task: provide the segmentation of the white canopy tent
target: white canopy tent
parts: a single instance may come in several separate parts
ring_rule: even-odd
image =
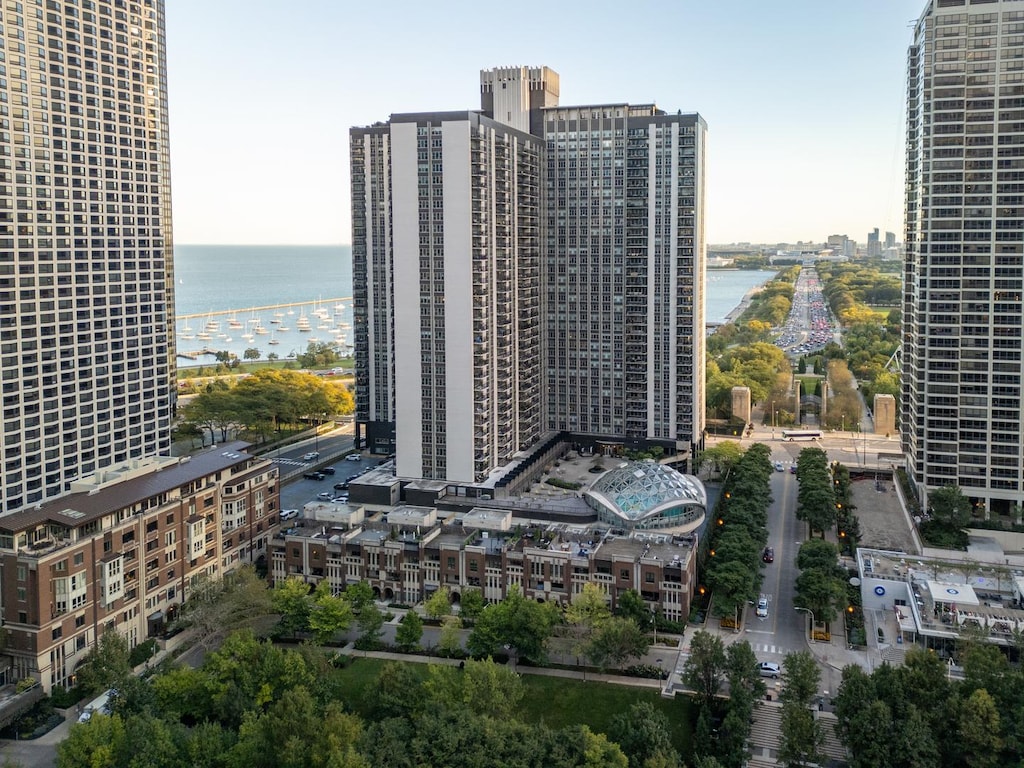
[[[979,606],[980,602],[973,588],[969,585],[965,584],[944,582],[928,580],[927,583],[932,600],[936,603],[955,604],[959,606]]]

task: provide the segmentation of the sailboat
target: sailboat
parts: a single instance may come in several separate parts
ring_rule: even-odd
[[[305,314],[304,310],[303,310],[296,321],[296,325],[297,329],[301,332],[310,332],[311,328],[309,319]]]
[[[266,342],[270,345],[279,345],[280,341],[276,338],[276,330],[275,332],[271,334],[271,338]]]
[[[195,335],[187,320],[179,333],[179,337],[184,340],[193,340],[195,337]]]

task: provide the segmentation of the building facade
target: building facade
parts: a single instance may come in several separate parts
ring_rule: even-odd
[[[607,527],[558,524],[514,524],[511,511],[481,508],[457,519],[428,507],[400,507],[366,521],[361,508],[326,513],[331,522],[318,522],[316,510],[307,509],[305,521],[275,535],[271,542],[271,576],[275,581],[299,577],[312,585],[326,579],[335,593],[365,579],[381,599],[413,605],[426,599],[437,590],[445,586],[456,603],[467,589],[480,589],[488,602],[499,602],[515,587],[530,599],[566,605],[590,582],[602,588],[614,609],[623,592],[635,589],[651,609],[674,621],[686,621],[696,585],[696,538],[659,534],[641,534],[628,537],[612,535]]]
[[[357,418],[372,451],[397,453],[399,475],[475,483],[540,437],[539,180],[541,145],[536,138],[473,112],[394,115],[387,125],[351,131],[354,224],[353,251]]]
[[[903,322],[902,435],[910,474],[922,495],[946,485],[958,485],[974,503],[978,515],[1009,515],[1022,498],[1024,435],[1021,428],[1022,396],[1021,326],[1024,289],[1024,100],[1024,1],[982,2],[962,0],[932,0],[926,6],[918,22],[908,60],[907,180]]]
[[[187,596],[194,579],[204,576],[218,578],[243,564],[267,558],[269,539],[279,519],[279,475],[273,462],[246,454],[244,443],[230,443],[184,459],[161,458],[130,461],[76,481],[67,496],[0,517],[0,598],[6,641],[2,654],[7,660],[4,682],[34,677],[48,690],[55,685],[70,687],[75,669],[103,633],[111,628],[123,634],[131,647],[163,631]]]
[[[5,3],[0,16],[0,39],[7,59],[0,85],[3,113],[0,135],[0,377],[2,381],[3,413],[0,513],[16,510],[67,490],[70,480],[131,459],[167,452],[175,388],[174,312],[163,0],[94,0],[79,3]]]
[[[479,484],[549,432],[607,436],[612,441],[672,440],[685,453],[702,438],[704,405],[704,151],[706,127],[699,115],[669,115],[651,105],[557,106],[559,79],[550,69],[521,67],[481,72],[481,112],[393,115],[389,122],[351,130],[357,439],[375,453],[397,452],[398,476]]]

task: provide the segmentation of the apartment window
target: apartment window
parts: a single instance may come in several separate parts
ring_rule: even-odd
[[[629,579],[629,573],[628,569],[621,569],[620,572],[620,579],[626,580]]]
[[[456,558],[453,556],[449,556],[447,559],[447,569],[454,569],[455,567]]]
[[[75,628],[79,628],[85,625],[85,618],[84,614],[79,616],[76,616],[75,621]]]
[[[75,554],[73,559],[74,565],[81,565],[84,561],[84,554],[80,552]]]
[[[58,639],[62,637],[62,627],[58,626],[53,629],[51,633],[52,639],[54,640]]]

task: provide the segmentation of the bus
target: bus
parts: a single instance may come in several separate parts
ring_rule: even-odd
[[[781,439],[790,441],[801,440],[817,440],[823,438],[823,432],[820,430],[783,430]]]

